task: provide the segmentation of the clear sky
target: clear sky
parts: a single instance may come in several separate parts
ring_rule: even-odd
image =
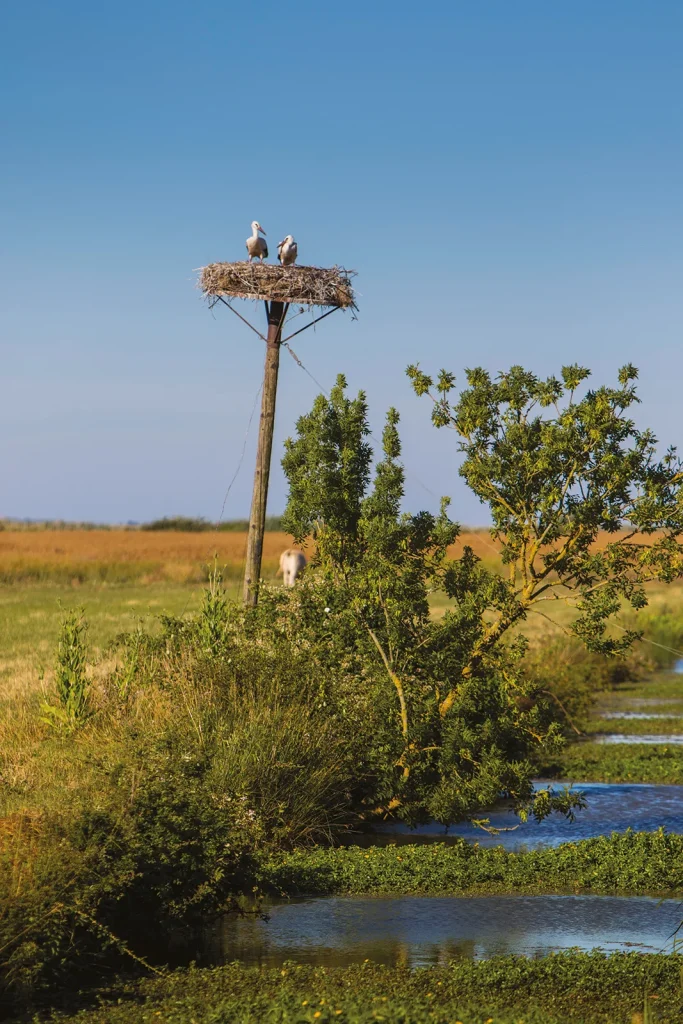
[[[390,403],[401,411],[409,509],[436,508],[435,494],[452,494],[454,517],[468,524],[485,523],[487,514],[459,480],[454,434],[430,427],[428,402],[413,397],[403,369],[416,360],[427,370],[482,365],[495,372],[518,362],[543,375],[576,360],[594,368],[596,383],[613,379],[618,366],[629,360],[641,368],[640,422],[651,425],[663,442],[681,443],[683,212],[683,7],[678,0],[539,2],[345,2],[178,3],[23,0],[4,7],[0,27],[0,515],[119,521],[179,513],[217,518],[237,463],[262,370],[263,344],[223,308],[210,313],[194,288],[194,269],[214,260],[241,259],[252,218],[262,222],[272,246],[289,231],[299,242],[300,262],[347,265],[358,270],[359,320],[339,312],[292,343],[297,354],[326,389],[339,371],[368,393],[376,432]],[[283,351],[270,511],[282,511],[287,490],[279,464],[282,443],[318,389]],[[257,416],[244,463],[224,509],[226,519],[248,514]],[[263,310],[245,304],[244,310],[259,320]]]

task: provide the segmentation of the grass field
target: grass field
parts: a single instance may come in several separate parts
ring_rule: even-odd
[[[97,659],[117,633],[133,628],[141,618],[146,628],[154,628],[154,618],[162,614],[181,615],[194,613],[201,600],[202,587],[215,556],[222,569],[228,595],[239,597],[246,549],[247,533],[211,531],[194,533],[167,530],[155,532],[132,529],[0,529],[0,700],[10,698],[21,690],[39,685],[44,672],[49,677],[61,620],[66,609],[84,607],[88,622],[92,658]],[[289,534],[267,531],[264,542],[263,577],[274,580],[281,551],[293,544]],[[455,547],[460,550],[464,542],[472,545],[482,557],[495,562],[496,550],[485,530],[467,532]]]
[[[164,584],[99,585],[90,583],[77,586],[61,586],[54,584],[36,584],[0,587],[0,702],[28,689],[38,686],[43,675],[50,676],[60,625],[67,609],[83,607],[89,624],[90,655],[95,661],[117,634],[134,628],[141,619],[146,628],[153,629],[156,616],[162,614],[177,615],[190,614],[196,610],[201,600],[201,585]],[[236,596],[239,587],[228,584]]]
[[[84,607],[88,621],[92,658],[97,659],[117,633],[133,628],[140,618],[147,628],[153,628],[155,616],[192,614],[199,605],[203,585],[215,555],[222,567],[228,596],[239,597],[246,545],[246,533],[213,531],[198,533],[171,531],[150,532],[133,529],[5,529],[0,530],[0,700],[38,683],[44,672],[49,676],[60,623],[65,609]],[[655,654],[657,615],[683,608],[683,585],[652,587],[647,633],[650,644],[643,649]],[[530,615],[522,630],[538,645],[559,634],[575,614],[561,602],[555,603],[549,616]],[[467,544],[491,568],[501,567],[496,548],[487,529],[464,531],[449,553],[456,557]],[[265,533],[263,576],[274,580],[280,552],[292,544],[290,535],[279,532]],[[441,594],[433,596],[432,607],[435,615],[443,614],[449,602]]]
[[[247,537],[246,533],[212,531],[197,533],[170,531],[154,532],[128,529],[46,530],[36,531],[0,529],[0,584],[43,582],[70,584],[87,582],[152,584],[161,582],[182,583],[199,582],[206,579],[207,569],[216,555],[228,579],[238,579],[243,575]],[[470,545],[478,556],[490,564],[499,564],[497,550],[486,530],[465,532],[452,547],[452,554],[460,553],[464,544]],[[275,576],[280,553],[292,544],[292,537],[282,532],[267,532],[264,539],[263,577]]]
[[[228,578],[238,579],[243,571],[246,548],[246,533],[228,533],[216,532],[190,533],[170,531],[153,532],[117,529],[105,530],[87,530],[0,531],[0,584],[50,582],[63,584],[94,583],[127,583],[152,584],[161,582],[180,583],[199,582],[206,579],[207,569],[216,555]],[[276,573],[280,553],[293,542],[285,533],[265,533],[263,572],[265,578]]]

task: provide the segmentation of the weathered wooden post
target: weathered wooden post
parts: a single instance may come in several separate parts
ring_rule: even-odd
[[[355,272],[336,267],[329,269],[293,265],[285,267],[239,262],[211,264],[201,269],[199,286],[212,306],[221,301],[266,343],[266,351],[259,433],[248,535],[243,592],[243,603],[253,606],[257,605],[261,570],[276,403],[280,350],[295,334],[299,334],[338,309],[356,308],[350,281]],[[231,298],[263,300],[266,308],[268,328],[266,337],[229,303]],[[291,303],[301,306],[330,308],[309,323],[283,339],[282,331]]]
[[[270,468],[274,427],[282,326],[288,308],[281,302],[266,304],[268,327],[261,409],[252,499],[249,524],[243,592],[244,605],[256,606],[258,598],[258,586],[260,578]]]

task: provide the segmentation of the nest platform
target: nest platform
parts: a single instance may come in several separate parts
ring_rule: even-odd
[[[200,269],[199,287],[208,299],[226,297],[279,302],[308,306],[347,308],[356,308],[351,279],[356,273],[339,267],[325,268],[295,265],[287,267],[241,261],[230,263],[214,263]]]

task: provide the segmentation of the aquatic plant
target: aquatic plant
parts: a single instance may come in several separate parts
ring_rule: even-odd
[[[566,1024],[632,1024],[633,1014],[642,1012],[645,988],[658,1024],[679,1024],[681,956],[632,953],[566,953],[538,959],[502,955],[485,961],[458,960],[447,966],[420,969],[392,968],[368,962],[345,968],[329,968],[287,963],[280,968],[256,968],[233,964],[221,968],[183,970],[140,982],[119,980],[100,993],[100,1005],[72,1016],[58,1016],[62,1024],[137,1024],[141,1019],[206,1024],[373,1024],[458,1024]]]
[[[389,894],[454,895],[535,893],[533,894],[580,893],[632,895],[652,894],[670,896],[679,894],[683,872],[683,836],[659,830],[652,833],[624,832],[536,850],[509,851],[499,847],[481,847],[461,839],[447,844],[439,842],[331,849],[320,848],[268,856],[260,868],[260,883],[266,892],[290,895],[385,895]]]

